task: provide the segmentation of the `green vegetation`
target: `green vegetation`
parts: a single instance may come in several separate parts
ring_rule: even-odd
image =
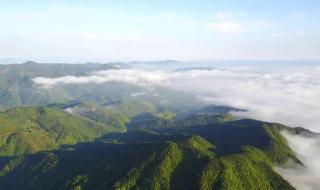
[[[302,128],[289,128],[282,125],[247,119],[238,120],[230,112],[243,110],[225,106],[210,105],[200,109],[203,105],[193,100],[194,96],[168,90],[160,87],[148,89],[126,83],[110,82],[102,84],[60,85],[45,89],[34,84],[32,80],[36,77],[59,77],[68,75],[85,76],[90,72],[118,68],[113,64],[84,64],[80,65],[56,64],[38,64],[31,61],[24,64],[0,65],[0,111],[0,149],[0,189],[11,190],[29,189],[50,190],[62,190],[69,189],[76,190],[115,189],[119,190],[140,189],[162,190],[167,189],[199,189],[203,190],[220,189],[238,190],[269,189],[295,189],[272,169],[274,164],[285,166],[289,159],[301,164],[294,152],[288,147],[286,139],[279,132],[284,129],[296,134],[314,135],[313,133]],[[38,106],[36,107],[16,107],[18,106]]]
[[[8,110],[4,112],[0,113],[0,156],[6,156],[19,155],[27,153],[32,153],[43,150],[50,150],[58,148],[60,145],[69,144],[75,144],[79,142],[91,141],[100,136],[109,132],[120,131],[121,129],[104,124],[69,114],[67,112],[56,109],[44,107],[40,107],[36,108],[32,107],[22,107]]]
[[[280,164],[284,164],[287,162],[287,158],[289,157],[293,159],[297,162],[301,162],[295,157],[295,153],[290,149],[288,147],[286,139],[279,133],[279,129],[277,124],[271,124],[271,126],[266,124],[262,125],[268,134],[273,140],[270,144],[270,145],[267,151],[266,152],[273,162],[276,162]]]
[[[230,114],[194,114],[189,116],[183,120],[177,125],[186,127],[199,126],[205,126],[210,124],[219,123],[223,123],[232,121],[236,119],[235,117]]]
[[[219,156],[215,153],[214,145],[199,136],[183,136],[185,137],[175,142],[131,143],[119,144],[101,143],[87,143],[74,146],[72,150],[67,149],[58,150],[51,152],[45,152],[32,155],[27,155],[17,161],[12,161],[0,160],[1,166],[3,171],[0,180],[2,187],[6,189],[120,189],[205,189],[295,189],[272,169],[272,162],[263,151],[249,146],[245,146],[242,153]],[[22,180],[15,181],[16,177]]]
[[[219,188],[222,189],[285,189],[294,189],[289,183],[280,177],[277,173],[272,170],[271,164],[265,155],[260,151],[256,149],[251,148],[247,148],[245,153],[230,156],[226,156],[221,159],[223,173],[220,179]]]
[[[180,127],[189,127],[198,126],[196,127],[206,126],[212,124],[223,123],[227,122],[234,121],[236,118],[230,114],[204,114],[200,113],[192,114],[182,119],[177,119],[175,114],[171,112],[161,112],[156,114],[148,112],[146,112],[138,115],[132,118],[128,125],[127,125],[129,129],[139,129],[143,128],[150,129],[167,128]]]
[[[174,113],[170,112],[164,112],[156,113],[156,114],[148,112],[143,112],[145,113],[141,113],[131,119],[127,126],[130,129],[143,129],[141,128],[152,129],[168,127],[173,127],[177,126],[177,124],[176,119],[175,121],[176,116]]]
[[[13,189],[117,189],[121,190],[134,189],[239,189],[294,189],[289,183],[273,170],[273,163],[284,164],[286,160],[293,159],[299,162],[292,151],[287,145],[286,141],[280,134],[280,125],[251,120],[239,120],[229,122],[208,124],[204,126],[163,128],[131,130],[125,133],[108,133],[99,138],[95,142],[79,143],[74,145],[64,146],[57,150],[13,157],[0,157],[0,187],[8,190]],[[52,108],[19,108],[23,111],[12,110],[2,113],[9,117],[20,112],[24,113],[15,122],[16,126],[27,118],[31,118],[40,123],[44,124],[41,119],[43,110],[49,115],[59,115],[60,112],[83,121],[89,122],[93,121],[80,118]],[[46,119],[49,132],[55,120]],[[66,118],[60,116],[60,121],[67,123]],[[165,115],[168,119],[168,115],[161,113],[158,117]]]

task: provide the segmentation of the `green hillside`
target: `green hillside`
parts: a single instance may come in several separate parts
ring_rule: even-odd
[[[113,127],[106,124],[72,115],[64,111],[56,109],[44,107],[22,107],[8,110],[4,112],[0,113],[0,155],[3,156],[20,155],[26,153],[32,153],[43,150],[50,150],[55,149],[64,144],[75,144],[79,142],[91,141],[95,138],[109,132],[124,130],[122,129]]]
[[[251,120],[240,120],[221,123],[214,123],[204,126],[181,127],[133,130],[123,133],[109,133],[101,137],[94,142],[82,143],[62,147],[58,150],[14,157],[1,157],[0,162],[0,188],[9,190],[14,189],[153,189],[229,189],[233,190],[244,189],[295,189],[272,169],[274,164],[285,164],[289,158],[299,162],[292,150],[288,147],[286,141],[280,134],[281,125]]]
[[[187,116],[181,119],[177,118],[176,114],[171,112],[165,112],[155,113],[146,112],[138,114],[134,118],[133,116],[127,126],[130,129],[143,129],[141,128],[150,129],[167,128],[180,127],[205,126],[211,124],[222,123],[232,121],[237,118],[228,113],[222,114],[206,113],[208,114],[200,113],[195,113]]]

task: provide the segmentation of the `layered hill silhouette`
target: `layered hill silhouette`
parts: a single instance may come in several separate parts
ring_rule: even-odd
[[[22,148],[13,148],[11,152],[5,148],[1,148],[2,156],[0,160],[0,189],[142,189],[295,189],[273,169],[274,165],[285,165],[289,159],[302,164],[297,158],[293,150],[288,147],[286,139],[281,136],[280,131],[288,128],[282,125],[247,119],[241,120],[231,119],[229,115],[221,114],[216,115],[207,113],[205,118],[212,119],[203,119],[204,113],[191,115],[179,121],[174,120],[169,125],[162,127],[151,125],[146,125],[140,129],[138,125],[126,132],[117,132],[117,128],[113,128],[101,122],[96,122],[90,119],[71,114],[56,108],[39,107],[41,108],[18,108],[2,113],[0,126],[8,126],[16,131],[11,144],[10,140],[1,147],[26,147]],[[157,114],[156,121],[160,118],[164,120],[172,119],[171,115]],[[290,129],[292,133],[300,133],[303,129]],[[24,137],[28,130],[32,130],[32,136]],[[216,120],[211,118],[221,118],[227,117],[227,120]],[[15,122],[5,118],[17,118]],[[57,125],[62,129],[56,132]],[[175,127],[172,123],[178,123]]]
[[[194,94],[182,93],[160,87],[148,88],[126,83],[114,82],[99,84],[66,84],[45,88],[34,83],[33,79],[37,77],[53,78],[65,76],[87,76],[91,73],[128,66],[119,63],[109,64],[39,64],[32,61],[22,64],[0,65],[0,190],[58,190],[133,189],[159,190],[166,189],[200,189],[204,190],[215,189],[241,190],[272,189],[293,189],[295,188],[274,170],[275,166],[286,167],[292,163],[304,166],[296,154],[288,145],[287,140],[280,134],[284,130],[297,135],[314,136],[319,135],[302,128],[291,128],[280,124],[254,120],[238,118],[234,112],[245,112],[246,110],[225,106],[209,105],[196,101]]]

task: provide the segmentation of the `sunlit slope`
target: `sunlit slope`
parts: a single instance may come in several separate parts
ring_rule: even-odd
[[[120,129],[101,123],[96,122],[91,120],[72,115],[64,111],[56,109],[44,107],[40,107],[36,108],[32,107],[22,107],[8,110],[8,111],[0,113],[0,155],[3,156],[17,155],[36,152],[42,150],[49,150],[57,148],[59,145],[68,144],[74,144],[79,142],[90,141],[97,137],[109,132],[120,131]]]
[[[272,169],[274,164],[285,164],[288,159],[292,159],[298,161],[286,141],[280,134],[279,125],[251,120],[241,120],[239,121],[212,124],[205,126],[166,128],[154,130],[145,129],[141,130],[130,130],[126,133],[112,133],[104,135],[95,142],[74,145],[58,150],[11,158],[0,158],[0,183],[4,189],[124,189],[229,189],[233,190],[244,189],[295,189]]]

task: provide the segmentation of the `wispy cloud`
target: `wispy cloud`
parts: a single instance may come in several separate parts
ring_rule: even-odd
[[[305,18],[305,14],[301,12],[292,12],[294,13],[290,13],[289,16],[295,19],[299,19],[300,20]]]
[[[221,33],[227,34],[234,33],[244,32],[246,30],[246,26],[242,23],[235,20],[234,16],[238,14],[237,13],[228,11],[220,11],[222,12],[218,12],[214,13],[214,21],[210,22],[206,24],[207,27],[215,30]]]
[[[247,31],[260,29],[270,27],[274,25],[273,23],[262,20],[251,20],[253,19],[248,20],[247,16],[248,14],[244,12],[232,12],[225,11],[221,12],[217,12],[214,14],[213,21],[211,22],[206,23],[207,27],[215,30],[223,34],[230,34],[241,33]]]
[[[149,18],[145,16],[135,15],[128,15],[130,16],[126,16],[126,19],[131,22],[138,22],[145,21],[149,20]]]
[[[175,12],[165,12],[161,13],[161,16],[168,18],[174,18],[178,16],[179,14]]]
[[[250,15],[246,12],[238,11],[222,11],[214,13],[214,18],[220,20],[229,20],[234,19],[240,17],[242,18],[247,16]]]
[[[234,14],[230,12],[216,12],[214,15],[215,18],[221,20],[228,20],[232,18]]]
[[[231,21],[224,21],[210,22],[206,24],[207,27],[215,30],[219,32],[224,34],[239,33],[245,32],[252,31],[260,30],[272,27],[276,24],[269,22],[261,20],[253,21],[233,21],[229,20]]]
[[[237,33],[246,31],[246,26],[240,23],[232,22],[212,22],[205,25],[209,28],[211,28],[217,30],[218,32],[225,33]]]
[[[315,190],[319,189],[320,185],[320,152],[319,148],[320,144],[320,136],[312,137],[307,137],[300,135],[293,135],[285,131],[281,134],[286,137],[288,141],[289,145],[297,154],[300,160],[303,162],[304,166],[296,165],[291,166],[293,167],[287,168],[276,168],[277,171],[295,187],[300,190]]]
[[[271,37],[276,38],[282,38],[284,36],[283,33],[277,32],[273,32],[275,33],[271,33]]]

